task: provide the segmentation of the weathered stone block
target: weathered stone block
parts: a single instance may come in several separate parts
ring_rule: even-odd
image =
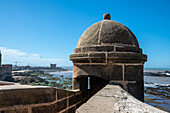
[[[77,102],[76,97],[78,96],[75,95],[69,98],[69,106],[70,106],[76,103]]]
[[[67,97],[67,91],[63,89],[57,89],[57,100]]]
[[[131,46],[116,46],[116,51],[123,52],[134,52],[139,53],[139,48]]]
[[[58,111],[58,112],[62,110],[67,108],[67,99],[63,99],[65,100],[60,100],[62,101],[57,102],[57,106],[56,111]]]
[[[127,81],[143,81],[143,65],[125,65],[124,74],[124,80]]]
[[[105,58],[106,57],[105,53],[90,53],[89,56],[90,58],[94,58],[92,57],[97,58]]]
[[[76,54],[70,55],[70,58],[79,57],[88,57],[88,56],[87,52],[86,54]]]
[[[108,63],[141,63],[141,61],[137,59],[128,59],[130,60],[124,59],[120,59],[112,58],[108,58]]]
[[[73,71],[74,77],[75,77],[83,75],[91,75],[99,77],[102,77],[107,80],[122,80],[122,75],[123,77],[122,70],[122,66],[116,65],[74,65],[74,73]]]
[[[81,47],[81,53],[85,53],[94,52],[109,52],[114,51],[114,46],[103,46],[101,49],[101,47],[97,45],[98,46],[88,47]],[[80,52],[80,48],[76,48],[75,50],[77,54],[78,53]]]
[[[109,52],[108,55],[108,59],[113,60],[112,62],[116,62],[115,61],[118,63],[123,63],[138,62],[145,62],[147,60],[147,56],[146,55],[133,52]],[[110,61],[109,63],[111,63]]]
[[[106,61],[106,59],[104,58],[100,59],[102,58],[90,58],[91,63],[105,63]]]
[[[32,113],[56,113],[56,108],[58,107],[54,104],[50,104],[52,105],[47,105],[34,107],[32,109]]]
[[[86,98],[82,95],[84,94],[77,94],[76,96],[76,100],[77,102],[75,103],[79,102],[84,98]]]
[[[84,98],[82,95],[83,94],[77,94],[79,95],[75,95],[69,98],[69,106],[70,106],[79,102]]]
[[[50,102],[55,101],[56,97],[56,89],[54,88],[28,88],[22,89],[24,88],[20,89],[19,88],[17,89],[1,90],[0,91],[0,107],[7,107],[17,105],[23,105],[34,104]]]
[[[109,65],[111,66],[107,66],[106,69],[106,75],[111,77],[109,77],[110,79],[111,80],[122,80],[123,75],[122,70],[122,66],[118,65]]]
[[[127,84],[128,92],[136,98],[140,100],[140,101],[144,101],[144,84],[142,80],[141,82],[133,83],[129,83]]]

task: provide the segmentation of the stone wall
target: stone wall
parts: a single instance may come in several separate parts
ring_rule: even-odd
[[[3,64],[2,66],[1,62],[2,58],[1,50],[0,53],[0,80],[11,81],[12,81],[12,65],[10,64]]]
[[[7,78],[6,72],[6,68],[4,67],[0,67],[0,80],[5,80],[6,76]]]
[[[8,64],[4,65],[3,64],[0,68],[0,80],[6,80],[10,81],[12,78],[12,65]]]
[[[100,63],[91,63],[87,64],[83,63],[75,63],[73,67],[73,74],[75,78],[78,77],[87,76],[91,77],[92,75],[96,77],[101,78],[105,80],[111,82],[109,83],[114,83],[119,85],[136,98],[142,101],[144,101],[144,97],[143,74],[143,63],[116,63],[112,64]],[[94,85],[98,82],[101,82],[100,84],[102,84],[102,83],[101,80],[95,79],[94,80],[94,84],[90,84],[94,91],[97,87],[98,89],[98,84],[95,89]],[[76,82],[77,81],[74,81],[73,88],[79,86],[75,86],[80,84],[74,82]],[[106,84],[103,84],[103,85],[102,89]],[[86,83],[82,83],[83,85]]]
[[[86,95],[79,91],[71,91],[44,86],[38,86],[18,85],[9,85],[11,86],[5,85],[7,86],[1,86],[0,89],[0,113],[54,113],[58,112],[65,113],[75,113],[75,111],[80,105],[86,101],[88,97]]]
[[[12,65],[10,64],[2,64],[2,67],[6,68],[6,72],[7,74],[11,74],[12,72]]]

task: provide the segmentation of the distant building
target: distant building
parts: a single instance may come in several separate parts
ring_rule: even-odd
[[[12,65],[12,70],[15,71],[22,70],[26,70],[31,68],[32,67],[28,65],[26,66],[20,66],[14,65],[13,67]]]
[[[3,64],[2,66],[1,61],[1,51],[0,54],[0,80],[4,80],[11,81],[12,79],[12,65],[10,64]]]
[[[50,68],[52,69],[56,69],[56,64],[50,64]]]

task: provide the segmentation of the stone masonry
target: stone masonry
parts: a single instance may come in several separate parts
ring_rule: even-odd
[[[95,93],[96,92],[110,82],[111,83],[118,84],[128,92],[138,99],[144,102],[144,94],[143,71],[143,67],[144,63],[147,59],[146,55],[142,54],[142,50],[139,46],[138,42],[134,34],[125,26],[117,22],[110,20],[111,16],[108,13],[103,16],[104,20],[96,23],[89,27],[82,35],[79,40],[76,48],[73,55],[70,55],[70,60],[72,60],[74,64],[73,67],[73,89],[79,89],[82,91],[86,91],[90,87],[90,91]]]
[[[12,65],[10,64],[3,64],[2,66],[1,61],[1,57],[2,59],[1,55],[1,51],[0,53],[0,80],[6,80],[10,81],[12,78]]]
[[[0,113],[75,113],[75,111],[81,104],[85,102],[86,99],[88,99],[87,95],[82,94],[80,91],[70,91],[56,88],[52,87],[44,86],[38,86],[18,85],[9,85],[9,82],[8,84],[1,86],[0,87]]]

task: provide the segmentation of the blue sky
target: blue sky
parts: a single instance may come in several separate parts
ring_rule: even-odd
[[[69,55],[72,54],[76,46],[77,42],[81,35],[88,27],[97,22],[102,20],[103,14],[107,13],[111,13],[111,19],[121,23],[127,26],[136,36],[139,42],[140,46],[143,50],[143,53],[148,55],[148,60],[144,67],[170,68],[170,28],[169,30],[170,22],[170,0],[111,0],[109,1],[89,0],[84,1],[76,0],[12,0],[0,0],[0,49],[3,55],[3,63],[12,63],[16,61],[20,62],[19,65],[27,65],[28,63],[33,66],[38,65],[49,65],[49,63],[56,63],[60,66],[65,66],[72,65],[72,63],[69,59]]]

